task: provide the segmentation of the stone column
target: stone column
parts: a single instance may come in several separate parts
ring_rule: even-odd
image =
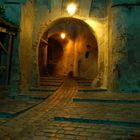
[[[112,0],[110,11],[109,24],[109,62],[110,66],[109,71],[109,88],[114,91],[131,92],[136,92],[140,91],[140,50],[139,52],[140,46],[140,37],[139,39],[140,33],[140,25],[139,27],[140,19],[140,5],[137,0],[131,0],[127,2],[124,0],[120,1],[114,0]]]

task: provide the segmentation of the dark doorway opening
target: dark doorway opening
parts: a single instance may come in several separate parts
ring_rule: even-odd
[[[47,65],[46,69],[47,73],[47,76],[55,76],[57,73],[57,65],[63,54],[63,48],[60,42],[56,39],[52,37],[51,36],[48,40],[48,48],[47,53],[48,51],[47,56]]]

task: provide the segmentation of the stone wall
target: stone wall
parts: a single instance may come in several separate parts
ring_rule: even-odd
[[[33,31],[32,31],[34,19],[34,1],[32,0],[28,1],[24,0],[4,0],[6,1],[0,2],[4,5],[5,9],[5,18],[12,22],[14,24],[19,27],[19,31],[14,38],[14,43],[12,53],[12,60],[10,78],[10,92],[11,96],[15,96],[19,94],[21,94],[21,92],[27,91],[31,81],[30,82],[31,68],[31,63],[32,47],[32,35]]]
[[[126,2],[126,1],[121,0],[117,1],[118,0],[113,0],[111,5],[110,24],[110,32],[109,37],[111,38],[110,41],[110,52],[109,50],[110,56],[110,68],[109,72],[110,82],[109,84],[111,89],[116,91],[131,92],[136,92],[140,91],[140,42],[140,38],[139,40],[140,34],[140,24],[139,26],[140,20],[140,1],[136,0],[130,0]]]
[[[10,88],[9,86],[10,94],[12,95],[16,95],[20,93],[20,88],[21,80],[20,76],[19,57],[19,47],[18,49],[20,40],[19,37],[20,33],[18,32],[14,38],[12,53],[11,69],[10,74]],[[5,9],[5,16],[8,21],[10,21],[18,27],[19,27],[20,23],[21,11],[21,7],[20,3],[8,3],[8,1],[3,1],[3,2]]]
[[[32,40],[33,30],[35,14],[34,13],[34,2],[31,1],[27,1],[26,4],[23,5],[21,11],[22,15],[21,13],[20,32],[20,44],[19,48],[20,60],[20,65],[21,81],[21,88],[25,90],[28,90],[29,87],[31,82],[31,73],[32,57]]]

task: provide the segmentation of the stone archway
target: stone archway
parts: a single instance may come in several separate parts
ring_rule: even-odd
[[[69,72],[73,71],[74,76],[76,76],[95,79],[96,76],[97,78],[98,68],[98,46],[96,38],[93,31],[88,24],[87,24],[83,21],[79,19],[68,17],[70,18],[61,18],[52,22],[49,27],[45,28],[48,29],[45,31],[40,39],[40,47],[43,41],[48,46],[49,44],[48,40],[51,38],[58,41],[61,45],[59,46],[62,46],[63,53],[59,62],[55,63],[51,63],[51,67],[53,65],[55,65],[55,72],[53,72],[57,75],[65,76],[69,74]],[[44,70],[41,70],[42,69],[40,65],[39,69],[40,71],[45,71],[48,73],[49,69],[46,70],[46,66],[48,67],[48,60],[47,62],[48,57],[47,52],[51,53],[47,47],[47,51],[45,48],[42,50],[46,51],[45,53],[47,56],[45,56],[45,63],[43,59],[42,61],[43,61],[45,65]],[[65,32],[67,37],[63,40],[59,38],[61,37],[59,36],[61,32]],[[54,67],[54,66],[50,69],[53,69],[52,71],[54,71]],[[41,61],[40,57],[38,60]],[[79,62],[80,60],[80,64],[79,66]],[[57,55],[56,53],[54,56]],[[41,73],[42,72],[38,73],[41,74]],[[54,44],[57,45],[59,44]],[[40,61],[39,64],[41,63]]]

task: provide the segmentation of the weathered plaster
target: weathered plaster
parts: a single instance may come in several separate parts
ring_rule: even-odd
[[[139,27],[140,19],[140,6],[132,6],[130,10],[127,6],[121,6],[117,7],[113,7],[111,10],[111,18],[110,16],[111,24],[111,31],[110,35],[111,39],[110,50],[111,48],[110,55],[111,55],[110,60],[110,76],[111,80],[110,83],[111,89],[119,91],[128,92],[136,92],[140,91],[140,84],[139,86],[140,80],[140,71],[139,73],[140,67],[140,50],[139,52],[140,46],[139,47],[140,42],[139,38],[140,34],[140,25]]]
[[[140,1],[138,0],[112,0],[112,5],[125,4],[130,4],[131,5],[136,4],[140,4]]]
[[[32,55],[32,37],[34,21],[34,3],[33,3],[29,1],[24,5],[22,6],[20,27],[21,27],[20,34],[20,47],[19,45],[20,52],[19,50],[20,58],[20,62],[21,84],[22,82],[21,86],[22,86],[21,88],[25,90],[28,90],[29,87],[31,82],[31,76],[30,78],[31,73]]]
[[[107,17],[107,9],[108,1],[106,0],[92,0],[90,11],[90,17],[104,18]]]
[[[21,80],[20,76],[19,55],[19,47],[18,49],[20,40],[19,37],[20,33],[17,33],[15,37],[14,36],[14,41],[12,53],[12,62],[11,66],[10,79],[10,88],[9,86],[10,94],[12,95],[16,95],[21,92],[20,88]],[[20,24],[21,11],[20,8],[21,10],[21,5],[19,4],[7,4],[3,3],[5,7],[5,15],[9,21],[12,21],[15,25],[19,26]]]

